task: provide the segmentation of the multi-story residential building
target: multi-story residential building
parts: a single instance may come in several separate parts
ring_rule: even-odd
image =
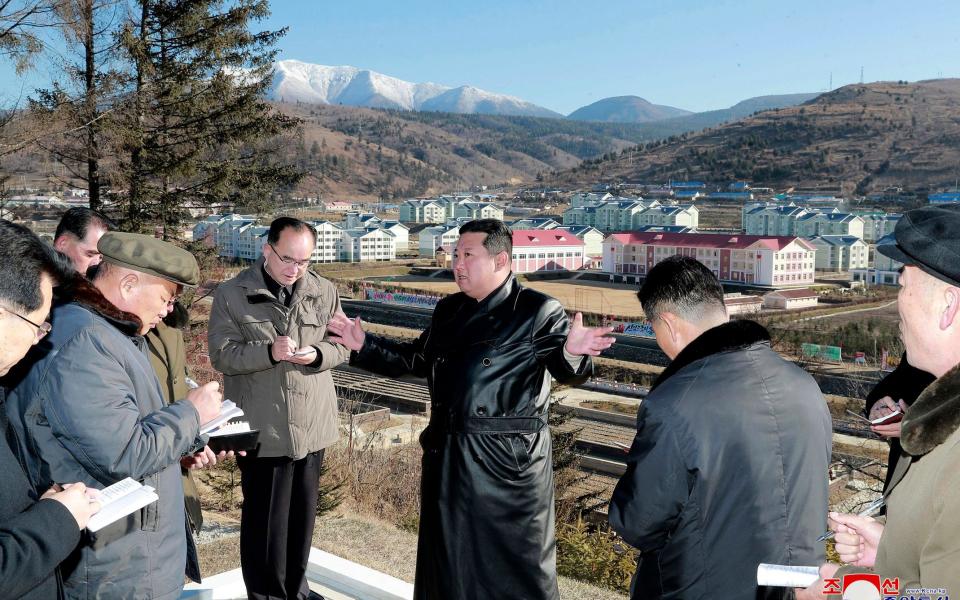
[[[419,250],[420,256],[425,257],[434,258],[439,247],[452,248],[455,246],[459,237],[459,229],[460,225],[445,225],[426,228],[420,231],[419,236]]]
[[[876,241],[893,232],[895,227],[901,216],[900,214],[877,212],[869,212],[865,213],[855,213],[863,219],[864,223],[864,230],[863,240],[869,244],[875,243]]]
[[[582,206],[566,209],[563,213],[562,220],[564,225],[581,226],[587,226],[596,227],[597,223],[597,212],[598,208],[594,205]]]
[[[351,229],[343,230],[339,258],[341,262],[393,261],[396,257],[396,248],[393,234],[383,229],[374,228],[369,230],[363,229]]]
[[[396,249],[397,251],[409,249],[409,227],[399,221],[389,220],[383,220],[376,227],[390,232],[394,237]],[[365,227],[370,230],[370,224]]]
[[[225,215],[225,218],[220,221],[216,227],[215,242],[220,251],[220,256],[231,257],[237,257],[240,232],[244,227],[256,223],[256,218],[248,215]]]
[[[649,225],[672,226],[678,225],[697,228],[699,220],[699,209],[692,205],[681,206],[675,205],[662,205],[656,200],[645,202],[641,200],[616,200],[593,206],[581,206],[567,209],[563,215],[564,225],[577,226],[591,226],[605,232],[630,231]]]
[[[742,227],[747,235],[784,236],[792,236],[811,237],[821,235],[851,235],[864,239],[864,220],[855,214],[838,212],[837,208],[818,210],[797,206],[792,203],[785,205],[770,203],[745,204],[742,214]]]
[[[808,285],[814,281],[815,249],[804,240],[791,236],[767,236],[683,233],[631,232],[610,235],[603,242],[602,270],[612,273],[645,275],[655,265],[667,257],[679,254],[694,257],[711,269],[721,281],[777,287]]]
[[[266,243],[269,227],[252,223],[241,226],[237,228],[238,232],[236,250],[235,254],[230,258],[238,258],[243,260],[252,262],[258,259],[263,253],[263,245]]]
[[[806,240],[816,249],[815,269],[821,271],[844,272],[854,269],[863,269],[868,266],[869,246],[861,239],[854,236],[842,235],[826,235],[813,237]]]
[[[903,264],[888,257],[876,251],[874,258],[872,267],[857,268],[850,271],[852,281],[859,282],[869,285],[885,285],[896,286],[899,282],[899,275],[902,268]],[[895,244],[892,233],[878,240],[878,245],[885,243]]]
[[[311,257],[311,262],[327,263],[339,261],[340,247],[343,237],[341,228],[335,224],[328,221],[311,222],[317,233],[317,240],[316,247]]]
[[[485,218],[503,219],[504,212],[503,208],[491,202],[476,201],[472,196],[441,196],[436,198],[406,200],[400,207],[399,220],[404,223],[443,223],[450,219],[463,218],[470,220]]]
[[[776,236],[787,236],[796,235],[796,220],[809,213],[806,209],[792,204],[786,205],[779,205],[775,203],[757,203],[745,205],[742,212],[742,228],[747,235]]]
[[[630,223],[632,216],[644,210],[648,205],[641,200],[635,199],[627,199],[615,198],[609,201],[597,204],[595,214],[595,222],[593,226],[602,231],[607,232],[622,230],[625,224]]]
[[[588,226],[567,226],[565,225],[555,228],[565,230],[574,235],[584,242],[584,252],[587,258],[596,260],[598,263],[603,251],[602,245],[605,235],[596,228]]]
[[[504,210],[495,204],[469,201],[463,201],[455,204],[453,218],[467,218],[471,220],[480,219],[503,219]]]
[[[400,205],[399,214],[399,220],[404,223],[444,223],[447,217],[446,210],[446,206],[440,202],[432,199],[414,199],[407,200]]]
[[[816,236],[834,235],[851,236],[863,239],[864,235],[864,222],[862,218],[851,213],[829,212],[813,212],[802,216],[796,222],[796,235],[809,238]]]
[[[584,242],[575,235],[562,229],[551,230],[513,230],[513,242],[512,267],[514,273],[526,273],[542,271],[572,271],[582,269],[585,261]]]
[[[396,241],[398,236],[406,240],[407,227],[396,222],[381,222],[368,228],[359,228],[344,230],[329,221],[310,222],[317,233],[316,247],[310,258],[311,263],[336,262],[342,260],[354,262],[393,260],[396,255]],[[263,255],[263,247],[267,240],[268,227],[257,223],[253,217],[239,218],[235,215],[213,215],[195,226],[194,231],[195,239],[205,239],[218,248],[220,257],[254,262]]]
[[[642,227],[651,226],[680,226],[695,229],[699,226],[699,209],[693,205],[659,205],[649,207],[633,215],[629,226],[623,230],[636,230]]]
[[[224,214],[213,214],[196,224],[193,229],[193,240],[204,240],[212,247],[220,248],[219,256],[234,257],[236,253],[236,246],[238,233],[234,232],[236,228],[255,223],[257,218],[252,215]]]
[[[345,215],[344,227],[349,229],[358,228],[367,228],[371,226],[375,226],[382,222],[381,218],[377,217],[372,213],[364,213],[357,211],[348,211]]]

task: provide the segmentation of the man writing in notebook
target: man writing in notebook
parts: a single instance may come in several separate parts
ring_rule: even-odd
[[[822,565],[820,572],[823,579],[798,592],[798,598],[824,598],[825,579],[839,580],[852,573],[874,572],[884,579],[898,578],[901,596],[916,588],[944,588],[951,597],[960,593],[960,466],[960,206],[928,206],[906,212],[895,228],[893,244],[878,245],[877,251],[904,264],[900,276],[898,302],[901,335],[910,364],[937,377],[905,412],[900,437],[903,451],[886,488],[887,519],[885,526],[868,517],[831,513],[830,520],[840,558],[850,566]]]
[[[187,549],[179,460],[203,444],[198,440],[199,426],[219,414],[221,399],[215,382],[191,391],[185,399],[165,407],[159,384],[147,357],[143,335],[165,315],[181,286],[196,278],[197,264],[191,253],[153,237],[126,233],[107,233],[97,244],[103,260],[92,283],[77,277],[74,300],[54,308],[51,320],[56,325],[38,349],[40,356],[10,394],[7,410],[20,440],[30,480],[38,490],[54,482],[78,481],[101,489],[128,476],[154,488],[161,499],[91,535],[62,568],[67,598],[113,597],[178,598],[183,585]]]
[[[0,599],[47,600],[60,597],[59,564],[67,558],[80,541],[82,530],[100,506],[88,497],[84,483],[54,485],[38,494],[25,475],[14,431],[9,429],[5,409],[5,388],[0,386]],[[3,342],[0,352],[0,377],[4,376],[37,344],[49,333],[52,324],[48,321],[54,286],[69,278],[71,270],[67,262],[26,228],[0,219],[0,338]]]
[[[248,599],[302,599],[317,596],[307,588],[306,571],[315,521],[320,477],[325,449],[339,438],[337,399],[330,370],[348,357],[347,349],[326,339],[326,323],[341,307],[335,285],[308,269],[317,241],[316,231],[306,222],[282,216],[271,223],[260,260],[217,288],[210,317],[209,344],[212,365],[224,375],[225,393],[243,409],[251,427],[260,430],[258,453],[238,460],[244,501],[242,512],[240,546],[241,566]]]

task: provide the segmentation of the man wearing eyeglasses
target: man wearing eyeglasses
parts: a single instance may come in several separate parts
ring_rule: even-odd
[[[16,435],[8,426],[5,408],[5,390],[0,386],[0,598],[34,598],[40,600],[59,597],[60,589],[57,567],[73,552],[89,519],[99,509],[99,504],[89,496],[85,484],[60,481],[64,486],[52,485],[41,494],[31,484],[23,471],[21,455],[17,451]],[[51,305],[53,286],[69,276],[70,266],[27,228],[0,219],[0,340],[0,376],[5,376],[52,328],[46,320]]]
[[[166,406],[157,379],[146,354],[144,335],[166,315],[173,299],[184,285],[195,285],[199,270],[195,258],[187,251],[148,235],[111,232],[99,239],[98,248],[103,258],[92,282],[78,276],[72,301],[55,306],[52,315],[53,330],[38,346],[38,358],[9,394],[7,413],[19,439],[25,470],[35,489],[46,489],[51,483],[79,481],[90,487],[102,488],[129,477],[155,488],[160,500],[88,536],[62,569],[66,598],[148,598],[173,600],[180,597],[188,554],[179,459],[205,446],[199,435],[200,424],[211,420],[220,412],[220,395],[216,381],[189,392],[185,398]]]
[[[308,269],[318,234],[308,223],[284,216],[271,223],[261,259],[216,289],[209,325],[209,346],[212,365],[224,374],[225,395],[243,408],[252,428],[260,430],[258,453],[238,459],[244,500],[241,521],[241,565],[248,598],[313,598],[305,577],[315,520],[320,472],[325,448],[335,443],[339,437],[336,393],[329,370],[349,358],[349,350],[326,339],[327,321],[341,309],[336,286]]]

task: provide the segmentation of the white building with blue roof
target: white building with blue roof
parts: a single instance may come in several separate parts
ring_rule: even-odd
[[[823,235],[811,237],[806,240],[816,249],[815,260],[815,269],[819,271],[846,272],[855,269],[864,269],[868,267],[869,247],[862,239],[851,235]]]

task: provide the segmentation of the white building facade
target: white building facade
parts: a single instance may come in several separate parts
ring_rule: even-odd
[[[816,259],[815,268],[820,271],[845,272],[854,269],[864,269],[868,267],[869,245],[859,238],[848,235],[826,235],[809,238],[807,241],[816,249]]]
[[[558,271],[574,271],[582,269],[585,263],[584,242],[572,233],[559,229],[550,230],[521,230],[513,231],[513,242],[512,267],[514,273],[524,273]]]
[[[608,273],[645,275],[654,266],[665,258],[675,255],[690,256],[704,264],[722,281],[776,287],[791,287],[811,284],[814,279],[815,249],[802,239],[788,236],[759,236],[719,234],[634,232],[609,235],[603,242],[602,270]]]

